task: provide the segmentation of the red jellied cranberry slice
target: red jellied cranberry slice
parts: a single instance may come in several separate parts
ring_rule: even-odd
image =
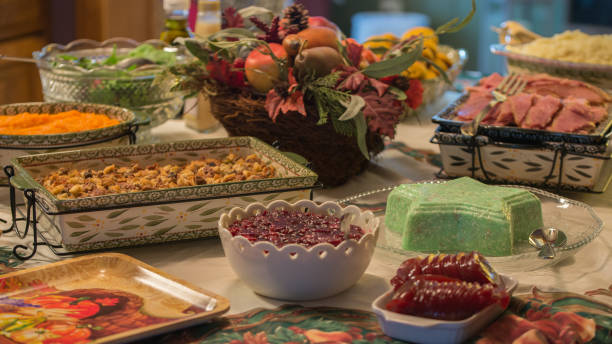
[[[340,218],[330,215],[322,215],[297,211],[279,210],[274,210],[270,211],[265,211],[260,214],[244,219],[235,222],[228,228],[233,236],[242,235],[252,242],[261,241],[269,241],[279,247],[289,244],[299,244],[306,247],[311,247],[320,243],[329,243],[337,247],[346,238],[340,227]],[[351,225],[349,230],[348,239],[359,240],[364,234],[363,229],[355,225]]]
[[[484,256],[477,252],[461,253],[454,255],[438,254],[440,255],[432,255],[422,258],[418,257],[409,259],[403,262],[397,271],[396,275],[392,278],[391,283],[396,290],[406,282],[415,276],[425,274],[432,274],[441,275],[469,282],[477,282],[481,284],[492,283],[498,283],[499,277],[489,264]]]
[[[461,320],[467,318],[492,304],[497,304],[504,309],[508,306],[510,298],[506,291],[490,283],[482,284],[475,282],[468,282],[440,275],[417,275],[396,289],[391,300],[387,303],[386,309],[400,313],[443,320]]]

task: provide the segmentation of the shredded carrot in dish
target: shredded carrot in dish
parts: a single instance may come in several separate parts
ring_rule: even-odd
[[[84,113],[74,110],[53,114],[43,114],[23,113],[8,116],[0,115],[0,134],[7,135],[32,135],[57,134],[75,132],[97,129],[111,126],[119,124],[119,120],[111,118],[104,114]]]

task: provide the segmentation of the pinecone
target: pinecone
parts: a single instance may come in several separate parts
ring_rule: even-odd
[[[285,30],[293,32],[298,32],[307,28],[308,28],[308,17],[309,19],[308,11],[303,5],[299,3],[295,3],[284,10],[284,16],[287,20],[287,23],[285,23]]]

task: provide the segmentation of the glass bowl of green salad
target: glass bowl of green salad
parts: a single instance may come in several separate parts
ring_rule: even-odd
[[[33,53],[38,65],[45,100],[49,102],[81,102],[107,104],[127,108],[133,111],[139,120],[150,123],[140,129],[141,133],[161,124],[176,116],[183,106],[183,94],[162,83],[154,82],[156,76],[172,65],[189,62],[190,57],[182,47],[171,46],[160,40],[151,40],[140,42],[126,38],[114,38],[102,42],[86,39],[75,40],[66,45],[50,44]]]

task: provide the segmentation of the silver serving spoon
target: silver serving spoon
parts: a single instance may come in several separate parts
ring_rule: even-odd
[[[563,247],[567,242],[567,237],[564,232],[552,227],[541,229],[537,229],[532,232],[529,237],[529,243],[534,247],[540,251],[538,255],[539,257],[547,259],[551,259],[555,257],[554,248]]]
[[[30,58],[16,57],[8,56],[1,54],[0,55],[0,60],[4,60],[8,61],[19,62],[32,63],[37,64],[38,62],[37,60]]]
[[[540,250],[538,256],[545,259],[553,259],[555,256],[555,252],[552,243],[554,243],[558,237],[558,233],[556,229],[552,228],[545,228],[543,231],[545,243],[544,247]]]

